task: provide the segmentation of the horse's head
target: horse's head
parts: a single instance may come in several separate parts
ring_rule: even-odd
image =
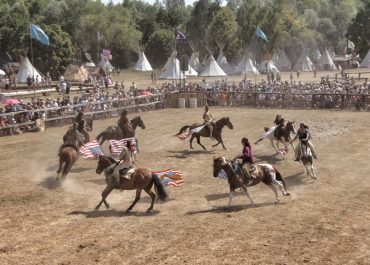
[[[294,132],[292,133],[296,134],[296,131],[294,125],[295,121],[288,121],[286,125],[286,127],[285,127],[288,132]]]
[[[99,155],[99,159],[98,164],[96,169],[96,173],[99,174],[101,174],[103,171],[104,170],[114,163],[115,163],[115,160],[113,158],[102,155]]]
[[[224,117],[222,118],[218,121],[221,125],[226,126],[230,129],[233,129],[233,124],[231,122],[229,117]]]
[[[220,171],[223,167],[223,166],[227,165],[227,162],[225,157],[213,157],[213,177],[218,177]]]
[[[138,116],[134,118],[131,122],[135,127],[137,126],[141,128],[141,129],[145,129],[146,128],[145,125],[140,116]]]

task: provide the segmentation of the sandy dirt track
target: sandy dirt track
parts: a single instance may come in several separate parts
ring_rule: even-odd
[[[369,132],[369,113],[308,110],[279,110],[288,120],[305,121],[311,128],[319,157],[316,166],[319,179],[313,180],[306,176],[302,165],[293,160],[293,151],[285,157],[271,158],[272,150],[267,141],[253,147],[257,161],[272,163],[279,169],[286,181],[291,197],[280,196],[281,204],[274,204],[274,196],[271,190],[262,184],[249,189],[257,207],[252,208],[244,194],[238,192],[231,209],[226,210],[228,186],[225,180],[212,178],[212,155],[222,155],[231,158],[241,151],[240,138],[245,135],[252,141],[256,140],[263,131],[263,127],[271,125],[277,111],[245,108],[213,108],[212,112],[217,119],[229,115],[234,125],[234,130],[224,129],[223,136],[227,151],[219,147],[212,149],[210,139],[201,140],[210,151],[203,151],[195,142],[193,151],[189,150],[188,142],[181,142],[174,135],[182,125],[200,122],[203,108],[185,110],[171,109],[140,113],[147,129],[136,129],[141,151],[137,165],[153,170],[173,168],[184,172],[185,184],[180,188],[169,187],[170,200],[163,204],[156,203],[154,214],[148,215],[144,213],[149,205],[149,197],[143,192],[141,200],[130,214],[123,214],[136,195],[134,191],[114,192],[107,198],[112,209],[93,210],[105,185],[103,176],[95,173],[96,161],[79,159],[63,187],[55,187],[54,180],[57,167],[57,151],[67,127],[49,129],[45,132],[0,138],[0,187],[0,264],[304,264],[370,264],[370,231]],[[107,126],[116,124],[116,118],[97,122],[92,133],[94,137]],[[131,118],[140,114],[130,114]]]

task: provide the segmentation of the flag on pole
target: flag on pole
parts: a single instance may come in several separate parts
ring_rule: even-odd
[[[177,135],[178,138],[183,141],[192,134],[195,133],[197,133],[201,131],[206,125],[202,125],[202,126],[197,127],[189,131],[186,131],[179,135]]]
[[[123,147],[127,145],[127,141],[131,141],[131,147],[134,149],[130,151],[133,151],[135,155],[136,154],[138,150],[136,143],[136,139],[134,138],[124,138],[126,139],[116,140],[109,140],[109,142],[111,146],[111,153],[114,155],[119,155],[122,151]]]
[[[177,29],[175,29],[175,34],[176,42],[186,42],[187,38],[186,38],[185,34]]]
[[[164,186],[171,186],[178,187],[183,185],[183,176],[182,172],[176,170],[168,169],[167,170],[159,171],[153,171],[152,174],[154,174],[158,176]]]
[[[49,39],[48,37],[41,28],[36,25],[35,25],[31,23],[31,38],[38,40],[40,42],[45,45],[50,45]]]
[[[111,50],[106,49],[102,49],[102,54],[107,57],[109,57],[111,54]]]
[[[94,140],[94,141],[89,142],[84,145],[79,149],[80,153],[83,157],[84,158],[95,158],[99,156],[100,155],[104,155],[104,153],[101,147],[97,141],[98,140]]]
[[[268,42],[267,38],[265,34],[261,29],[259,26],[257,26],[256,31],[256,36],[262,39],[266,42]]]

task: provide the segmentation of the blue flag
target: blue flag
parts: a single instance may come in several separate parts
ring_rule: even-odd
[[[256,36],[262,39],[266,42],[268,42],[266,35],[264,33],[259,26],[257,26],[256,31]]]
[[[47,36],[41,28],[33,24],[31,24],[31,38],[37,39],[40,42],[45,45],[50,45],[48,36]]]

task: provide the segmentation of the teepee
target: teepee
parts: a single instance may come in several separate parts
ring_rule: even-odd
[[[197,76],[228,76],[218,64],[214,58],[212,54],[211,53],[209,57],[207,60],[203,69],[199,75]]]
[[[104,56],[106,55],[101,54],[101,59],[98,65],[100,67],[106,72],[111,72],[113,71],[113,67],[109,61],[109,56]]]
[[[241,75],[250,74],[254,74],[258,75],[259,73],[259,72],[256,67],[253,63],[251,59],[248,56],[246,52],[243,57],[238,64],[234,72],[234,74]]]
[[[153,69],[150,64],[145,55],[144,51],[142,50],[139,55],[138,61],[136,63],[134,67],[135,70],[140,71],[153,71]]]
[[[178,59],[176,58],[177,56],[177,52],[178,51],[174,50],[168,59],[164,67],[162,68],[163,72],[160,76],[159,79],[179,79],[184,77],[180,70],[180,63]]]
[[[260,62],[258,66],[258,69],[260,73],[266,73],[275,72],[275,73],[279,72],[278,68],[275,65],[272,60],[264,60]]]
[[[40,81],[42,76],[43,76],[31,63],[28,58],[29,57],[23,57],[21,60],[18,72],[16,78],[18,83],[26,83],[27,81],[27,77],[30,76],[30,77],[34,76],[35,79],[39,76],[38,80]]]
[[[318,64],[321,70],[337,70],[337,69],[327,49],[326,48],[324,52],[318,61]]]
[[[298,71],[299,70],[303,72],[306,71],[313,71],[313,64],[308,55],[307,54],[306,49],[303,49],[303,50],[300,56],[295,64],[293,68],[294,71]]]
[[[320,59],[322,55],[321,54],[318,48],[317,47],[313,53],[313,61],[316,62]]]
[[[282,49],[277,51],[273,54],[272,60],[276,67],[281,71],[290,71],[291,69],[291,63],[284,50]]]
[[[201,68],[201,64],[199,58],[199,52],[196,52],[195,45],[190,41],[189,40],[189,44],[192,50],[192,52],[191,56],[189,60],[189,65],[196,71],[197,71]]]
[[[366,68],[370,68],[370,48],[367,54],[363,60],[362,61],[360,67]]]
[[[234,68],[228,63],[227,59],[224,54],[223,51],[223,49],[225,45],[224,43],[217,42],[217,44],[219,48],[220,53],[219,54],[216,61],[217,61],[218,64],[226,74],[233,74],[234,70]]]

